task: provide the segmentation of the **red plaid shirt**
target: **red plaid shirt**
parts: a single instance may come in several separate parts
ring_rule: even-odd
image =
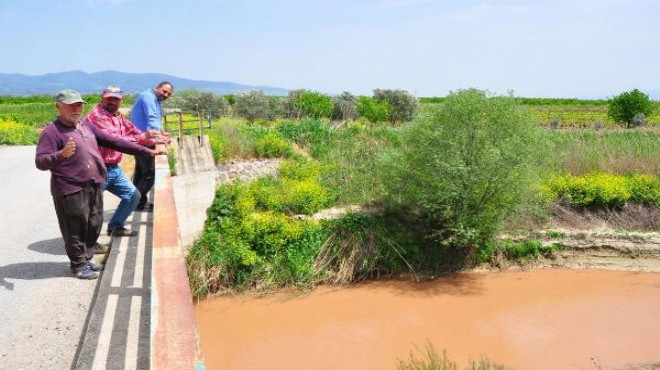
[[[151,146],[156,144],[154,140],[146,138],[146,134],[138,129],[133,123],[128,120],[119,112],[112,113],[104,109],[101,104],[97,104],[84,119],[84,120],[97,127],[103,131],[109,134],[122,137],[130,141],[136,142],[141,145]],[[97,146],[105,164],[118,164],[123,159],[123,153],[118,151],[101,146]]]

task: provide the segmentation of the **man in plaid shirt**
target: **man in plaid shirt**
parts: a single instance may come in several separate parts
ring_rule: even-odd
[[[105,132],[137,143],[144,146],[152,146],[156,144],[169,143],[169,138],[164,136],[159,131],[153,130],[141,131],[118,111],[124,95],[120,87],[111,85],[104,90],[101,96],[101,102],[91,110],[84,120]],[[122,152],[100,146],[98,148],[106,167],[108,175],[107,179],[102,188],[109,191],[121,199],[119,204],[108,224],[107,234],[114,236],[135,236],[138,232],[125,228],[126,220],[136,207],[141,197],[140,193],[125,174],[119,165],[123,157]]]

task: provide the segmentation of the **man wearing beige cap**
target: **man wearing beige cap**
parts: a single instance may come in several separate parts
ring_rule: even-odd
[[[137,128],[119,112],[124,93],[120,87],[112,85],[105,88],[101,95],[101,101],[88,114],[83,121],[109,134],[119,136],[141,145],[152,147],[156,144],[168,142],[158,131],[150,130],[143,132]],[[116,236],[134,236],[138,232],[125,228],[125,222],[136,207],[141,197],[140,193],[125,174],[119,165],[124,155],[119,151],[99,145],[99,149],[107,170],[108,176],[103,188],[121,199],[113,215],[108,223],[107,235]]]
[[[53,197],[59,227],[63,237],[66,251],[72,272],[80,279],[95,279],[103,268],[101,264],[93,262],[94,246],[100,234],[103,221],[103,200],[101,187],[106,180],[107,174],[103,160],[98,150],[98,144],[131,154],[155,156],[164,152],[146,148],[116,136],[105,133],[93,126],[80,122],[84,101],[78,92],[67,89],[59,92],[55,98],[55,106],[59,113],[57,119],[45,127],[39,138],[36,150],[35,163],[38,169],[51,172],[51,193]]]

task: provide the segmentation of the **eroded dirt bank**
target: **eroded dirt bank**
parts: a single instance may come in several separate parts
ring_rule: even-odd
[[[660,272],[660,232],[642,232],[620,231],[603,228],[604,229],[580,230],[553,230],[554,236],[540,236],[541,241],[546,245],[556,244],[561,248],[550,256],[541,257],[537,260],[529,261],[521,265],[503,261],[499,264],[501,268],[540,267],[597,268],[602,269],[648,272]]]

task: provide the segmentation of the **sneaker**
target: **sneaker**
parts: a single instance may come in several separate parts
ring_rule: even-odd
[[[147,203],[143,205],[139,205],[136,207],[136,211],[143,212],[152,212],[154,207],[152,203]]]
[[[97,243],[94,247],[94,254],[107,254],[110,250],[110,245]]]
[[[90,266],[89,264],[83,267],[76,270],[75,274],[78,279],[89,280],[90,280],[98,278],[98,273],[94,272]]]
[[[125,237],[123,236],[130,237],[135,236],[137,235],[137,231],[135,231],[122,227],[114,229],[108,229],[107,234],[110,236]]]
[[[88,261],[88,266],[90,267],[92,271],[97,272],[101,271],[104,269],[104,265],[100,263],[95,262],[91,260]]]

